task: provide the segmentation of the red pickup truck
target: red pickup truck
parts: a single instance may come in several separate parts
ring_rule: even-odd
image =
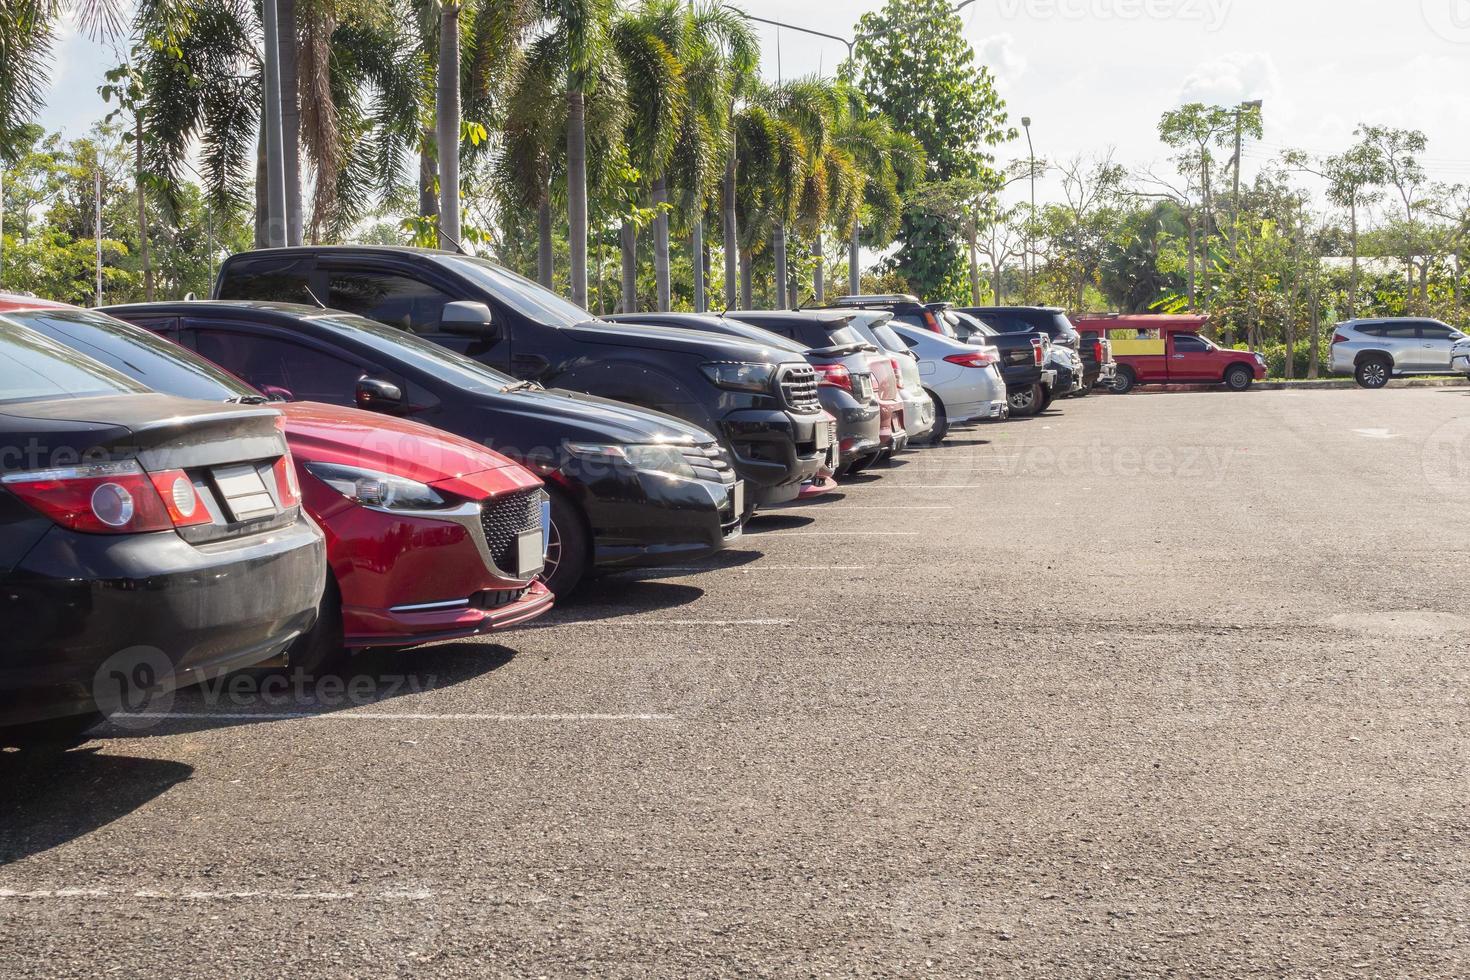
[[[1191,384],[1222,384],[1233,391],[1245,391],[1266,376],[1265,360],[1259,353],[1222,348],[1201,334],[1209,319],[1203,316],[1134,315],[1083,315],[1073,319],[1079,331],[1094,331],[1108,335],[1118,367],[1113,389],[1117,393],[1127,393],[1138,385]]]

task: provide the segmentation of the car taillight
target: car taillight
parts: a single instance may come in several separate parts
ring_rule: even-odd
[[[931,310],[925,310],[920,314],[926,329],[936,333],[942,333],[937,316]]]
[[[902,390],[904,387],[903,378],[897,358],[890,358],[890,363],[895,376],[898,389]]]
[[[1350,339],[1339,333],[1335,333],[1331,343],[1335,345],[1341,343],[1348,343]]]
[[[183,470],[172,470],[148,475],[174,527],[190,527],[211,523],[213,519],[202,499],[194,483]]]
[[[79,532],[105,534],[128,534],[168,530],[174,527],[170,513],[154,482],[136,461],[94,464],[9,474],[0,479],[6,489],[37,511],[60,526]],[[173,478],[175,472],[159,476]]]
[[[977,351],[967,353],[950,355],[944,358],[946,362],[969,368],[985,368],[997,363],[997,358],[988,351]]]
[[[1104,363],[1106,359],[1105,345],[1100,340],[1094,343],[1094,350],[1095,360],[1100,364]]]
[[[1045,353],[1040,339],[1033,339],[1032,343],[1033,347],[1034,362],[1036,366],[1044,366],[1045,362]]]
[[[283,509],[299,505],[301,500],[301,494],[293,460],[289,453],[277,459],[273,466],[273,470],[281,503]]]
[[[853,390],[851,374],[843,364],[818,364],[813,365],[818,375],[819,385],[838,388],[851,392]]]

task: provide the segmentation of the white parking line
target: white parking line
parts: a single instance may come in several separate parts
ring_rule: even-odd
[[[226,901],[261,898],[273,901],[313,901],[418,902],[431,900],[435,897],[433,892],[426,890],[393,890],[367,893],[345,892],[297,892],[262,890],[238,891],[199,891],[173,892],[150,889],[129,890],[88,888],[74,888],[22,890],[0,888],[0,901],[102,899],[189,902],[200,901]]]
[[[763,538],[788,537],[831,537],[835,536],[856,537],[902,537],[919,536],[919,532],[887,532],[865,531],[826,530],[818,532],[803,532],[799,531],[787,532],[767,532],[759,536]]]
[[[124,714],[116,716],[114,723],[130,723],[136,721],[206,720],[227,722],[265,720],[397,721],[481,721],[511,723],[522,722],[658,722],[675,720],[675,716],[663,714],[594,714],[590,713],[544,714],[434,713],[374,713],[349,711],[329,712],[171,712]]]

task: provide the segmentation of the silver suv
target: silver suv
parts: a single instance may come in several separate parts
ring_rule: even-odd
[[[1331,347],[1331,371],[1338,374],[1353,374],[1361,387],[1375,389],[1384,387],[1393,375],[1414,374],[1452,374],[1452,349],[1457,342],[1467,339],[1464,333],[1440,321],[1421,318],[1383,318],[1354,320],[1337,325]]]

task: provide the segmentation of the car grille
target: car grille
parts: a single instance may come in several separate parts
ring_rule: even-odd
[[[521,533],[542,527],[542,510],[546,495],[540,488],[515,492],[491,499],[482,505],[481,521],[493,561],[497,569],[505,570]]]
[[[714,483],[733,485],[736,481],[736,475],[724,452],[716,442],[702,445],[682,447],[680,451],[684,459],[693,469],[698,479]]]
[[[799,414],[815,414],[821,410],[818,394],[818,379],[814,369],[806,365],[794,365],[786,368],[782,373],[780,385],[785,406]]]

